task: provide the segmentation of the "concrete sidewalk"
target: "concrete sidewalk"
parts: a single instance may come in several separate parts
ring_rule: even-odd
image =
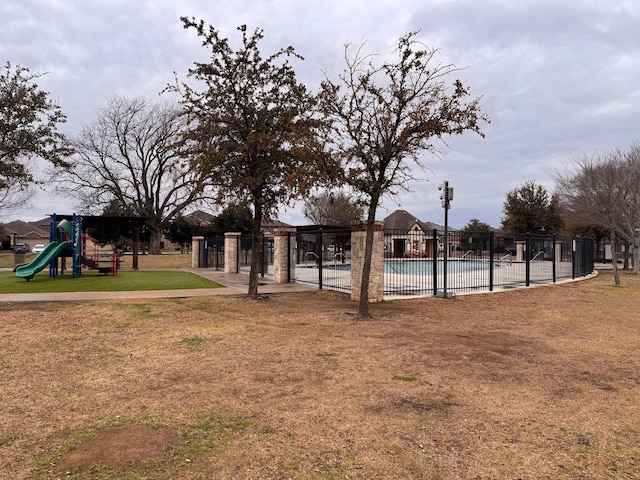
[[[204,296],[226,295],[247,296],[249,276],[245,274],[229,274],[213,270],[195,269],[183,269],[224,286],[220,288],[200,289],[162,290],[138,291],[68,292],[46,293],[0,294],[0,302],[27,302],[50,301],[70,301],[132,299],[177,298]],[[258,293],[263,294],[286,293],[317,290],[313,286],[296,283],[278,284],[267,278],[259,278]]]

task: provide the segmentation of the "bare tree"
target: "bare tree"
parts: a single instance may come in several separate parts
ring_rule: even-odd
[[[32,160],[42,159],[55,166],[61,167],[66,165],[66,159],[71,153],[67,138],[57,130],[59,125],[66,122],[66,117],[59,106],[49,98],[49,94],[39,88],[35,82],[43,74],[33,73],[27,68],[19,65],[14,67],[8,61],[4,67],[4,72],[0,72],[0,209],[18,208],[22,202],[27,202],[31,195],[30,186],[34,181],[32,170]]]
[[[619,286],[620,281],[615,248],[618,237],[621,238],[635,250],[636,272],[640,272],[638,263],[640,222],[640,146],[634,145],[627,149],[613,148],[597,152],[590,155],[586,154],[575,158],[573,164],[564,172],[556,174],[556,187],[564,207],[574,219],[578,219],[585,223],[592,223],[603,226],[608,229],[613,248],[614,285]]]
[[[75,199],[85,211],[100,213],[106,208],[115,206],[131,215],[146,217],[151,232],[150,253],[160,253],[160,241],[162,233],[172,219],[200,197],[204,187],[183,157],[178,142],[184,132],[186,121],[178,105],[153,103],[143,98],[131,99],[115,96],[98,114],[94,122],[84,127],[74,144],[77,153],[72,164],[63,175],[57,178],[57,189]]]
[[[461,134],[468,130],[481,134],[479,123],[489,119],[480,112],[479,97],[468,101],[469,91],[458,79],[452,82],[451,89],[444,81],[458,69],[436,62],[437,50],[430,49],[415,39],[417,32],[412,32],[399,39],[394,58],[375,64],[375,56],[363,54],[363,46],[354,50],[350,43],[345,46],[346,69],[335,82],[326,77],[321,87],[321,104],[324,114],[332,121],[334,128],[330,141],[337,157],[343,161],[344,167],[343,181],[362,197],[367,207],[367,226],[364,268],[362,278],[359,317],[368,318],[368,292],[376,210],[383,196],[405,188],[408,181],[415,178],[412,166],[424,167],[420,161],[422,154],[437,152],[436,144],[444,135]]]
[[[187,75],[200,82],[202,89],[197,89],[186,83],[178,83],[170,89],[181,92],[186,113],[194,123],[187,137],[194,159],[192,166],[203,175],[215,178],[224,187],[219,189],[219,202],[236,201],[246,202],[253,207],[252,240],[255,247],[260,244],[262,218],[266,216],[274,216],[279,205],[288,203],[310,190],[324,170],[319,161],[324,160],[323,146],[319,140],[318,131],[324,124],[315,117],[315,99],[298,80],[289,59],[302,59],[291,46],[263,58],[259,45],[264,36],[261,28],[248,35],[246,26],[239,27],[242,37],[242,45],[235,52],[231,47],[228,39],[221,36],[219,31],[201,21],[182,17],[184,28],[193,28],[202,40],[202,46],[211,49],[210,63],[195,63]],[[259,248],[253,248],[252,252],[248,296],[253,299],[258,297]]]
[[[312,196],[306,199],[304,203],[304,216],[313,223],[318,225],[347,226],[351,225],[353,221],[362,220],[364,213],[364,207],[343,191],[329,192],[325,191],[317,195]]]

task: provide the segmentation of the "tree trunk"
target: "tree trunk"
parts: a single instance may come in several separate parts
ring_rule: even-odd
[[[149,253],[155,255],[161,253],[160,242],[161,244],[162,231],[162,227],[158,225],[152,225],[150,231],[150,236]]]
[[[614,229],[611,229],[611,233],[612,253],[612,261],[614,276],[614,283],[616,287],[620,287],[620,275],[617,261],[616,246],[617,243]]]
[[[258,202],[254,202],[254,215],[252,227],[251,265],[250,270],[248,297],[252,299],[258,299],[258,274],[261,249],[261,237],[262,207]]]
[[[625,244],[624,263],[623,269],[626,271],[630,270],[629,269],[630,253],[630,245],[627,241]]]
[[[379,195],[372,196],[368,211],[366,230],[365,253],[361,283],[359,304],[358,319],[366,319],[370,318],[369,307],[369,286],[373,248],[375,225],[375,218],[377,207],[379,200]]]

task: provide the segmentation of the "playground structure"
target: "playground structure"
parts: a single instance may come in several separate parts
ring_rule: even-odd
[[[57,222],[55,213],[50,223],[50,243],[31,262],[16,266],[15,271],[17,277],[24,278],[29,281],[39,272],[49,266],[49,276],[53,278],[64,272],[66,258],[72,257],[72,278],[77,278],[81,276],[83,266],[97,271],[102,274],[108,274],[117,275],[119,262],[118,255],[112,253],[105,255],[100,253],[98,242],[90,237],[82,233],[82,217],[74,214],[70,220],[66,219]],[[89,239],[94,246],[91,257],[82,254],[87,251],[87,243]],[[105,261],[103,257],[109,257]]]

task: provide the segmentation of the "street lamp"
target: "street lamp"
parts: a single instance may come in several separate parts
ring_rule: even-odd
[[[447,291],[447,272],[448,250],[449,249],[448,242],[448,211],[450,207],[450,202],[453,198],[453,187],[449,187],[449,181],[445,181],[437,187],[441,192],[440,197],[442,206],[444,209],[444,246],[443,269],[443,290],[439,290],[436,292],[436,296],[442,298],[450,298],[456,295]]]

